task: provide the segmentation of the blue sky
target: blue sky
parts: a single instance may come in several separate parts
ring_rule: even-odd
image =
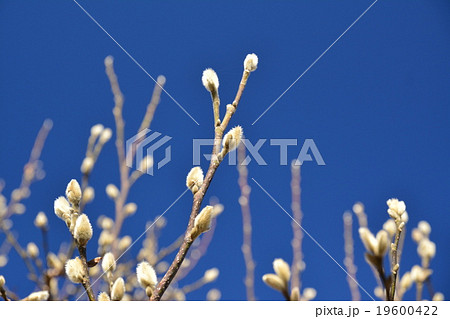
[[[167,79],[166,90],[198,122],[199,126],[164,93],[151,129],[171,137],[172,161],[151,176],[143,176],[129,196],[140,206],[137,214],[128,220],[122,231],[137,237],[144,229],[145,222],[160,214],[183,192],[186,174],[192,166],[192,138],[213,138],[210,98],[201,83],[202,70],[213,67],[219,75],[222,108],[233,99],[241,76],[243,59],[248,52],[259,55],[259,69],[253,73],[231,125],[241,125],[249,140],[283,138],[298,139],[300,146],[288,148],[289,160],[298,156],[301,144],[306,138],[314,140],[326,164],[321,167],[309,161],[302,166],[302,200],[305,228],[341,264],[344,257],[341,214],[359,200],[366,205],[371,231],[377,231],[388,217],[386,200],[395,196],[405,201],[410,218],[409,231],[425,218],[432,226],[431,239],[437,243],[437,256],[432,262],[434,288],[450,296],[449,256],[445,248],[448,243],[450,172],[449,128],[450,82],[450,3],[446,1],[345,1],[190,1],[109,1],[78,1],[118,43],[153,77],[163,74]],[[35,214],[42,209],[50,216],[51,248],[56,249],[61,241],[69,239],[66,228],[53,214],[53,199],[62,194],[68,181],[80,177],[80,167],[91,126],[99,122],[113,128],[112,97],[102,61],[112,54],[125,100],[126,137],[131,137],[136,132],[154,85],[146,73],[72,1],[0,1],[0,176],[7,183],[4,193],[8,194],[19,184],[21,173],[39,127],[47,117],[55,122],[42,156],[47,178],[33,186],[26,214],[12,219],[20,242],[39,241],[39,234],[32,224]],[[216,266],[222,272],[217,282],[192,294],[190,299],[203,299],[208,288],[217,287],[225,300],[245,300],[243,280],[245,271],[241,250],[242,232],[236,167],[222,165],[205,199],[216,195],[227,209],[220,217],[213,242],[187,283],[199,277],[208,268]],[[264,285],[259,278],[271,270],[272,259],[279,257],[291,261],[291,220],[254,182],[250,181],[254,253],[256,264],[256,294],[259,300],[276,300],[282,297]],[[345,274],[309,237],[304,239],[305,269],[302,285],[317,289],[319,300],[351,299]],[[290,168],[279,164],[279,150],[266,142],[260,152],[269,165],[259,166],[253,161],[249,166],[249,177],[255,179],[286,209],[290,208]],[[103,151],[91,180],[98,196],[86,212],[94,219],[101,214],[112,215],[113,206],[104,193],[104,186],[119,181],[114,143],[110,142]],[[168,224],[161,242],[168,244],[184,230],[192,201],[188,193],[166,213]],[[10,263],[0,270],[11,286],[24,294],[31,289],[23,275],[25,268],[12,252]],[[376,281],[363,257],[363,249],[355,230],[357,279],[371,294]],[[406,270],[420,261],[408,232],[401,269]],[[255,123],[256,119],[328,48],[327,52]],[[372,4],[371,8],[330,48],[331,44]],[[93,253],[96,249],[94,240],[88,247]],[[206,171],[207,163],[204,159],[201,167]]]

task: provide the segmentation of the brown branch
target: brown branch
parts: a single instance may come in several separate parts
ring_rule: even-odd
[[[87,294],[90,301],[95,301],[95,297],[91,286],[89,275],[89,269],[87,264],[86,251],[86,247],[80,245],[79,244],[78,249],[83,266],[85,275],[85,279],[83,280],[82,284]]]
[[[388,301],[394,301],[395,295],[396,284],[397,280],[399,267],[398,256],[398,251],[399,243],[402,232],[402,228],[396,220],[397,228],[397,230],[395,239],[394,243],[392,247],[392,270],[390,288]]]

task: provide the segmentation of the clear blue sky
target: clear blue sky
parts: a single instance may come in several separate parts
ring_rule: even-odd
[[[373,3],[373,1],[189,1],[109,1],[78,1],[153,77],[163,73],[167,79],[166,89],[201,125],[196,124],[164,93],[151,128],[171,137],[172,161],[153,176],[146,176],[139,181],[129,197],[139,205],[138,213],[127,221],[123,231],[137,237],[144,229],[145,222],[162,213],[184,189],[185,177],[192,165],[192,138],[213,138],[210,96],[201,85],[201,72],[207,67],[213,67],[220,77],[220,92],[223,105],[232,101],[242,72],[242,61],[247,53],[257,53],[260,61],[258,70],[252,74],[240,105],[231,125],[242,125],[249,140],[279,138],[314,139],[326,163],[323,167],[310,162],[302,166],[304,226],[339,263],[343,261],[342,213],[356,201],[365,202],[371,231],[377,231],[387,218],[385,200],[395,196],[406,202],[410,218],[409,231],[425,218],[432,226],[431,239],[437,243],[437,256],[432,262],[434,288],[450,296],[448,242],[450,172],[449,128],[450,112],[450,2],[445,0],[421,1],[378,1],[256,124],[251,124]],[[131,137],[137,129],[154,85],[153,81],[72,1],[0,1],[0,177],[6,181],[6,194],[16,187],[36,134],[44,119],[52,118],[54,125],[42,156],[47,178],[33,186],[26,213],[13,219],[20,242],[39,241],[39,233],[32,224],[35,214],[42,209],[50,216],[51,248],[56,250],[61,240],[68,240],[67,228],[53,215],[53,199],[62,194],[70,178],[80,178],[80,167],[91,125],[100,123],[113,128],[112,97],[102,61],[108,55],[114,56],[116,69],[125,98],[126,136]],[[208,288],[219,287],[225,300],[244,300],[244,264],[240,249],[242,236],[236,168],[223,164],[206,196],[218,196],[227,209],[219,218],[216,233],[208,252],[185,283],[197,278],[208,268],[216,266],[222,272],[217,282],[191,295],[191,299],[203,299]],[[256,267],[256,294],[259,300],[276,300],[282,297],[264,285],[259,278],[271,270],[272,259],[278,257],[291,261],[291,220],[254,182],[250,181]],[[306,270],[303,275],[304,286],[315,287],[320,300],[350,299],[345,273],[309,239],[304,239]],[[287,210],[290,206],[290,167],[279,165],[279,150],[266,144],[260,150],[269,165],[260,167],[253,161],[249,167],[249,176],[259,182]],[[112,215],[113,207],[103,191],[107,183],[119,183],[114,143],[109,143],[102,154],[91,180],[98,196],[87,212],[94,221],[100,214]],[[187,193],[167,214],[168,224],[161,241],[169,244],[185,228],[192,199]],[[31,289],[23,275],[25,268],[12,252],[11,261],[0,273],[6,275],[9,286],[24,294]],[[376,281],[364,259],[359,238],[355,238],[359,282],[372,294]],[[406,270],[420,261],[408,231],[402,269]],[[294,160],[301,147],[291,147],[287,157]],[[96,247],[94,241],[87,247],[93,254]]]

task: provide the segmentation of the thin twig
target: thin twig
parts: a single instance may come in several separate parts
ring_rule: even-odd
[[[347,280],[351,293],[353,301],[359,301],[361,297],[360,294],[358,285],[356,283],[356,276],[357,268],[354,262],[354,245],[352,233],[353,223],[352,213],[348,212],[343,213],[344,229],[344,238],[345,246],[344,244],[345,254],[344,264],[348,273]]]
[[[399,268],[398,255],[398,251],[399,243],[402,232],[402,227],[396,222],[397,226],[397,230],[394,243],[391,248],[392,252],[392,270],[391,281],[391,285],[389,293],[389,301],[394,301],[395,295],[396,284],[398,275]]]
[[[78,248],[80,256],[80,258],[82,262],[84,270],[85,275],[86,274],[85,278],[82,283],[83,286],[87,294],[90,301],[95,301],[95,297],[91,286],[89,275],[89,269],[87,265],[86,251],[86,247],[79,245]]]
[[[246,274],[244,282],[246,289],[247,300],[252,301],[256,300],[254,288],[254,274],[255,264],[252,253],[252,229],[250,205],[249,204],[251,188],[248,184],[248,170],[244,162],[246,155],[245,146],[242,142],[238,148],[238,166],[237,166],[239,175],[238,182],[241,193],[239,200],[242,214],[243,230],[243,243],[241,248],[244,258],[246,269]]]
[[[292,246],[293,250],[293,260],[291,270],[291,285],[292,289],[296,287],[301,291],[301,269],[303,262],[302,245],[303,233],[300,225],[301,225],[303,216],[301,208],[301,180],[300,165],[295,165],[295,160],[291,166],[291,189],[292,203],[291,205],[294,221],[291,223],[293,232]]]

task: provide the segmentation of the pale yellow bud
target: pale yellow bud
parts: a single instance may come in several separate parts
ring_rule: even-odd
[[[211,206],[206,206],[196,217],[194,222],[194,226],[191,232],[191,235],[194,239],[200,235],[200,234],[209,230],[211,226],[212,216],[213,207]]]
[[[105,230],[100,233],[100,235],[98,241],[99,246],[104,246],[111,245],[114,239],[114,238],[110,232],[106,230]]]
[[[444,301],[445,299],[444,295],[442,293],[438,292],[434,294],[432,300],[433,301]]]
[[[80,186],[78,182],[74,179],[72,179],[68,184],[66,190],[66,196],[67,198],[73,205],[78,206],[79,203],[81,199],[82,194]]]
[[[210,290],[209,290],[206,296],[206,300],[209,301],[216,301],[220,300],[221,296],[221,294],[220,290],[216,289],[212,289]]]
[[[377,245],[376,255],[380,257],[383,257],[386,253],[389,247],[390,242],[389,241],[388,233],[384,230],[380,230],[376,235]]]
[[[411,272],[411,278],[414,282],[418,283],[422,283],[425,282],[428,277],[432,274],[432,270],[430,269],[425,269],[417,265],[416,265],[412,267]]]
[[[378,250],[378,244],[377,240],[367,227],[360,227],[359,230],[360,237],[367,251],[371,253],[372,255],[376,255],[376,254]]]
[[[280,258],[278,258],[273,261],[273,268],[276,274],[287,284],[289,282],[291,275],[290,268],[288,264],[282,259]]]
[[[217,91],[219,86],[219,81],[218,77],[216,73],[213,69],[209,68],[203,71],[202,79],[202,83],[205,88],[210,92]]]
[[[0,288],[3,288],[5,284],[6,280],[5,282],[5,279],[3,275],[0,275]]]
[[[122,251],[126,250],[131,244],[132,242],[132,238],[129,236],[125,236],[119,240],[118,249]]]
[[[140,263],[139,263],[136,270],[137,276],[138,281],[142,288],[146,289],[147,288],[155,289],[157,282],[157,278],[156,273],[154,269],[148,262],[144,261]]]
[[[110,252],[109,252],[105,254],[102,259],[102,268],[103,272],[107,272],[109,271],[113,272],[116,268],[116,263],[114,255]]]
[[[119,191],[117,187],[113,184],[108,184],[106,188],[106,193],[108,196],[109,197],[114,200],[115,199],[119,196]]]
[[[237,126],[233,128],[224,136],[223,141],[223,145],[224,149],[228,150],[228,152],[233,150],[238,146],[241,141],[243,133],[243,130],[241,126]]]
[[[39,212],[36,217],[34,221],[34,225],[39,228],[42,229],[46,229],[48,224],[48,220],[44,212]]]
[[[353,212],[357,215],[365,213],[364,212],[364,205],[360,202],[358,202],[354,204],[352,208]]]
[[[258,58],[256,54],[252,53],[247,55],[244,61],[244,69],[245,69],[251,72],[255,71],[257,68],[258,62]]]
[[[105,128],[102,132],[99,139],[99,143],[103,144],[109,141],[112,136],[112,130],[109,128]]]
[[[208,283],[215,281],[219,275],[219,270],[216,268],[211,268],[204,273],[204,277],[203,277],[205,282]]]
[[[388,233],[391,238],[392,238],[395,236],[397,229],[397,227],[394,220],[390,219],[388,219],[383,225],[383,229]]]
[[[125,205],[123,209],[126,216],[128,216],[132,215],[137,211],[137,207],[136,203],[129,203]]]
[[[88,203],[92,202],[95,197],[95,192],[93,187],[89,186],[84,190],[82,197],[83,197],[83,201],[84,203]]]
[[[32,293],[23,300],[27,301],[44,301],[48,300],[49,296],[49,292],[47,291],[40,291]]]
[[[95,137],[99,136],[102,132],[104,128],[105,127],[101,124],[97,124],[91,127],[91,136]]]
[[[49,252],[48,256],[47,254],[47,263],[49,267],[54,269],[58,271],[62,270],[63,266],[63,264],[60,258],[53,253],[52,252]]]
[[[98,301],[111,301],[111,300],[107,293],[105,292],[101,292],[98,296]]]
[[[406,272],[402,277],[400,281],[400,287],[405,291],[409,289],[412,285],[413,281],[412,282],[411,274],[410,272]]]
[[[68,276],[69,280],[73,282],[74,283],[82,283],[85,279],[87,274],[86,274],[84,269],[83,264],[80,258],[76,257],[77,258],[68,260],[65,266],[66,275]]]
[[[80,169],[83,174],[90,174],[90,173],[92,170],[94,165],[94,161],[92,157],[88,156],[89,157],[85,157],[83,161]]]
[[[419,242],[417,250],[418,254],[420,257],[430,259],[434,257],[436,253],[436,247],[435,243],[431,241],[427,238],[424,238]]]
[[[57,198],[54,202],[54,211],[57,216],[61,219],[65,221],[69,218],[71,210],[69,202],[67,201],[65,197],[62,196]]]
[[[202,169],[199,167],[193,167],[189,172],[186,179],[186,185],[192,192],[194,194],[197,192],[203,183],[204,178]]]
[[[298,287],[294,287],[291,292],[290,299],[290,301],[299,301],[300,299],[300,294],[299,289]]]
[[[39,249],[36,245],[35,243],[31,242],[27,244],[27,254],[33,259],[37,258],[39,255]]]
[[[112,287],[111,292],[111,299],[114,301],[121,301],[125,293],[125,284],[123,278],[120,277],[116,279]]]
[[[87,242],[92,238],[93,232],[91,224],[87,215],[83,214],[77,218],[73,234],[79,245],[84,246],[86,246]]]
[[[303,291],[303,300],[307,301],[311,300],[315,298],[317,294],[316,290],[313,288],[305,288]]]
[[[415,228],[412,231],[412,239],[417,243],[419,243],[424,237],[423,233],[419,230],[419,229]]]
[[[431,227],[429,223],[425,221],[420,221],[418,224],[418,228],[422,233],[424,236],[428,237],[430,235],[431,231]]]
[[[149,155],[148,155],[143,159],[141,160],[140,165],[139,171],[143,172],[143,173],[147,172],[148,169],[152,168],[154,164],[153,157]]]
[[[389,206],[388,212],[389,216],[394,219],[399,219],[406,211],[406,206],[404,202],[394,198],[393,199],[389,199],[387,202],[388,208]]]
[[[286,289],[286,286],[284,281],[278,276],[274,274],[265,274],[262,278],[265,284],[274,289],[282,292],[283,291]]]
[[[101,228],[106,230],[110,230],[112,229],[114,225],[114,221],[111,218],[107,217],[103,217],[99,223]]]

